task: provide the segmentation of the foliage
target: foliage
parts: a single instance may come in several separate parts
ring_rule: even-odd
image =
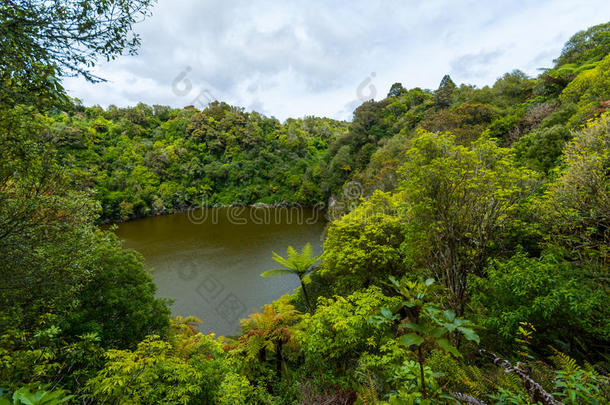
[[[80,75],[91,81],[102,80],[90,71],[98,58],[113,59],[124,53],[134,54],[140,42],[138,36],[132,33],[132,26],[146,16],[152,2],[148,0],[131,0],[122,2],[119,6],[111,2],[99,0],[93,1],[80,1],[57,0],[53,1],[31,0],[10,0],[2,3],[0,7],[0,52],[3,56],[0,66],[0,105],[19,104],[50,105],[65,96],[59,77],[70,75]]]
[[[63,390],[48,391],[39,389],[40,390],[34,390],[29,387],[23,387],[16,391],[15,391],[12,397],[12,401],[6,398],[0,397],[0,405],[58,405],[69,401],[74,396],[70,395],[67,395],[67,392]]]
[[[105,366],[96,377],[89,380],[88,385],[92,398],[103,399],[112,403],[151,404],[159,403],[176,404],[184,403],[201,391],[197,381],[203,377],[195,368],[183,359],[173,354],[170,343],[159,340],[158,336],[150,336],[138,344],[138,348],[134,351],[124,350],[109,350],[107,354],[108,360]]]
[[[608,383],[607,377],[603,377],[588,365],[584,371],[572,358],[554,349],[556,354],[551,358],[557,367],[552,373],[554,393],[549,392],[539,383],[532,378],[526,367],[533,368],[535,363],[514,366],[508,361],[488,352],[494,359],[494,363],[504,368],[504,372],[517,374],[522,380],[526,391],[515,391],[501,387],[496,394],[489,395],[496,403],[509,404],[524,404],[539,403],[547,405],[588,403],[589,404],[605,404],[610,396],[607,391]]]
[[[515,159],[526,167],[536,171],[547,172],[556,166],[561,155],[564,145],[570,138],[570,132],[562,125],[556,125],[549,128],[540,128],[525,135],[516,142],[514,146],[515,154]]]
[[[120,243],[114,235],[103,235],[96,242],[96,248],[92,253],[91,259],[98,264],[91,279],[79,295],[79,305],[65,318],[71,334],[77,335],[87,331],[95,331],[99,335],[104,346],[121,348],[132,347],[148,334],[155,333],[164,334],[168,326],[169,309],[167,300],[155,298],[154,294],[156,289],[151,276],[144,268],[141,256],[135,252],[122,249]]]
[[[82,188],[95,188],[95,197],[102,205],[102,220],[117,221],[200,206],[264,203],[269,204],[298,204],[312,206],[323,201],[326,196],[322,169],[317,167],[325,156],[329,142],[344,131],[346,123],[311,117],[297,120],[291,119],[281,125],[277,120],[222,103],[214,102],[202,111],[191,108],[179,110],[141,104],[132,108],[119,109],[112,106],[105,110],[96,107],[53,115],[51,127],[55,142],[59,145],[63,161]]]
[[[463,314],[467,295],[467,282],[469,274],[481,274],[489,254],[498,249],[502,239],[502,235],[519,203],[531,192],[535,176],[533,172],[514,166],[510,150],[498,147],[493,141],[483,138],[476,142],[471,149],[455,145],[453,136],[446,134],[433,134],[421,131],[409,149],[405,163],[398,172],[402,178],[400,185],[401,197],[407,219],[404,228],[404,241],[401,247],[410,271],[420,271],[424,269],[445,285],[451,294],[451,306],[458,315]]]
[[[0,8],[0,297],[0,403],[130,403],[253,404],[484,403],[608,403],[608,245],[610,204],[608,122],[608,23],[573,35],[553,67],[534,79],[517,70],[503,75],[491,86],[456,85],[447,74],[436,91],[392,85],[387,99],[366,101],[356,109],[351,123],[313,117],[280,121],[217,101],[202,109],[139,104],[130,108],[83,107],[78,100],[68,100],[59,78],[76,73],[92,81],[100,80],[91,71],[97,60],[134,52],[139,40],[130,27],[148,14],[150,1],[56,1],[5,1]],[[300,252],[289,246],[286,257],[272,255],[282,267],[262,275],[295,274],[300,278],[302,294],[286,295],[242,320],[240,333],[229,338],[199,333],[199,319],[185,315],[170,318],[166,300],[155,298],[155,286],[138,253],[123,249],[117,237],[95,225],[202,206],[252,203],[316,206],[327,203],[330,221],[323,256],[315,257],[309,244]],[[303,297],[309,313],[300,313]]]
[[[560,96],[560,100],[565,103],[570,102],[576,103],[579,109],[577,114],[569,120],[573,127],[584,123],[589,119],[595,118],[599,113],[605,111],[601,104],[610,98],[610,92],[609,88],[610,82],[610,56],[606,56],[592,69],[581,72],[563,91]]]
[[[610,52],[610,23],[605,23],[594,26],[573,35],[566,43],[563,48],[560,56],[555,60],[556,66],[572,63],[581,63],[584,61],[588,62],[602,59],[606,55]]]
[[[401,233],[401,219],[398,214],[399,208],[397,199],[390,194],[377,191],[368,200],[340,219],[332,223],[324,243],[324,259],[319,271],[324,280],[334,280],[333,287],[336,292],[343,293],[357,290],[386,279],[388,274],[396,274],[401,268],[402,259],[399,248],[403,240]]]
[[[398,304],[398,299],[387,297],[382,293],[379,287],[369,287],[368,289],[356,292],[346,297],[338,296],[331,298],[319,298],[314,315],[305,314],[298,326],[296,338],[305,357],[305,362],[303,366],[307,374],[320,379],[322,383],[332,385],[338,383],[347,385],[349,380],[353,380],[349,370],[366,351],[376,350],[389,327],[382,324],[377,325],[369,323],[368,319],[379,312],[381,307],[393,307]]]
[[[58,386],[59,384],[74,393],[79,392],[83,387],[87,379],[95,375],[96,369],[103,365],[104,350],[99,344],[99,337],[93,333],[67,338],[62,336],[61,329],[56,326],[50,318],[48,324],[39,326],[35,332],[22,331],[14,327],[4,331],[0,338],[0,379],[3,388],[10,390],[16,390],[25,384]]]
[[[545,331],[535,335],[536,342],[534,346],[543,349],[550,344],[560,344],[570,352],[579,352],[586,356],[594,356],[597,351],[604,351],[607,346],[610,327],[606,304],[607,293],[599,287],[601,282],[590,269],[575,266],[558,258],[547,252],[540,258],[530,258],[521,252],[506,260],[496,260],[485,270],[485,277],[472,277],[473,304],[479,306],[481,311],[480,324],[486,328],[485,343],[489,344],[502,342],[509,347],[522,322],[529,322],[539,331]]]
[[[587,364],[585,370],[575,363],[577,362],[567,355],[556,350],[552,360],[558,368],[556,372],[555,385],[557,392],[553,393],[560,398],[565,398],[563,403],[572,404],[576,404],[585,402],[592,404],[602,404],[609,397],[608,386],[610,382],[607,377],[601,376],[594,368]]]
[[[405,331],[398,339],[398,343],[408,348],[415,347],[417,352],[417,361],[419,365],[419,379],[422,398],[426,400],[429,396],[435,396],[438,392],[430,392],[431,385],[426,386],[425,351],[435,346],[458,357],[462,355],[450,341],[452,333],[454,340],[456,336],[462,335],[468,340],[479,342],[479,338],[472,328],[472,322],[456,317],[454,312],[450,310],[443,310],[433,301],[431,296],[434,279],[429,279],[425,281],[409,281],[404,277],[399,280],[390,277],[391,285],[400,295],[403,300],[397,311],[399,315],[387,308],[381,308],[381,316],[372,319],[378,323],[393,322],[401,319],[400,327]],[[413,391],[419,392],[419,389]]]
[[[84,194],[71,189],[63,169],[58,164],[55,150],[50,143],[45,128],[45,118],[30,108],[17,107],[0,111],[0,281],[3,293],[0,298],[2,308],[17,307],[22,309],[25,321],[31,321],[54,306],[64,306],[71,301],[72,297],[89,277],[87,256],[92,242],[91,217],[95,215],[95,206]]]
[[[314,266],[323,256],[313,256],[313,249],[310,243],[306,243],[300,253],[295,250],[292,246],[288,246],[287,251],[287,257],[283,258],[273,251],[273,260],[284,267],[279,269],[268,270],[262,273],[260,277],[274,277],[280,275],[291,274],[296,275],[299,279],[301,287],[308,308],[311,312],[312,306],[306,288],[306,276],[312,271]]]
[[[290,304],[279,300],[273,305],[265,305],[260,313],[253,313],[247,318],[242,320],[242,334],[232,348],[232,356],[239,356],[243,374],[260,382],[263,376],[268,375],[270,355],[275,357],[274,364],[275,378],[281,381],[283,374],[287,374],[286,356],[295,351],[296,343],[291,327],[301,318],[301,314]]]
[[[85,384],[103,365],[102,340],[105,345],[135,343],[148,333],[167,324],[167,309],[163,302],[154,298],[152,281],[134,254],[124,251],[117,240],[94,225],[99,211],[87,188],[79,188],[67,165],[53,131],[54,119],[50,117],[57,108],[77,108],[67,99],[59,76],[80,75],[90,80],[98,79],[89,72],[99,57],[110,59],[125,52],[134,52],[138,42],[137,36],[131,35],[131,26],[148,12],[149,1],[96,2],[58,1],[7,1],[0,4],[0,49],[2,56],[0,63],[0,293],[0,387],[14,392],[15,403],[42,403],[65,402],[65,388],[81,400]],[[122,272],[130,271],[131,275],[115,280],[124,283],[123,290],[105,285],[96,294],[98,301],[107,303],[103,310],[87,301],[96,287],[92,283],[113,279]],[[66,131],[65,141],[77,146],[83,139],[79,130]],[[76,325],[69,320],[76,314],[87,324]],[[140,308],[124,305],[128,301],[139,304]]]
[[[543,222],[548,226],[548,241],[569,250],[569,255],[583,261],[593,260],[604,266],[609,265],[610,229],[610,178],[607,171],[610,166],[610,126],[609,117],[605,115],[589,127],[577,133],[574,139],[569,143],[564,152],[562,167],[557,176],[549,185],[539,207]]]

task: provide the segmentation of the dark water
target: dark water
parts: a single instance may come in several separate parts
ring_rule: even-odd
[[[289,275],[275,278],[262,278],[259,273],[279,266],[271,259],[273,250],[284,257],[288,244],[300,250],[305,243],[310,242],[316,253],[320,253],[323,232],[325,225],[322,213],[308,209],[286,208],[243,208],[212,208],[177,214],[139,219],[120,224],[116,232],[128,248],[136,249],[144,256],[147,267],[153,270],[153,276],[158,288],[157,296],[175,299],[171,309],[174,315],[194,315],[203,320],[201,327],[203,332],[212,331],[219,335],[233,334],[239,329],[239,319],[298,287],[298,279]]]

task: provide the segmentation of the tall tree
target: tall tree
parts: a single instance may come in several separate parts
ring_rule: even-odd
[[[434,98],[436,106],[440,109],[449,107],[453,102],[453,94],[456,88],[455,84],[452,80],[449,75],[445,75],[442,79],[438,88],[435,93]]]
[[[579,261],[597,263],[602,270],[602,276],[607,278],[607,270],[610,263],[610,183],[609,169],[610,165],[610,118],[606,115],[591,126],[579,132],[564,150],[562,169],[557,177],[550,185],[539,207],[543,220],[547,225],[549,230],[547,238],[550,243],[566,248],[568,256]]]
[[[502,241],[502,232],[512,219],[510,215],[518,206],[519,202],[528,195],[533,185],[534,173],[528,170],[515,167],[510,150],[498,147],[494,142],[484,138],[474,143],[471,149],[456,145],[454,136],[446,134],[434,134],[422,131],[412,142],[412,146],[407,150],[405,163],[398,173],[403,177],[399,189],[402,195],[406,219],[404,229],[405,239],[402,245],[407,263],[412,271],[427,270],[450,291],[452,307],[458,315],[462,315],[467,298],[467,282],[470,274],[481,274],[490,254]]]
[[[401,83],[397,82],[392,85],[388,93],[387,97],[396,97],[407,93],[407,90],[403,87]]]

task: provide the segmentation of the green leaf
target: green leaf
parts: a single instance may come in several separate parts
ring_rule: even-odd
[[[388,319],[392,319],[393,317],[393,312],[386,308],[381,308],[381,312],[384,317]]]
[[[454,332],[457,327],[457,326],[451,323],[444,323],[442,324],[443,328],[444,328],[450,332]]]
[[[295,274],[292,270],[284,269],[273,269],[264,272],[260,274],[260,276],[266,278],[289,274]]]
[[[66,395],[66,391],[62,390],[52,391],[47,391],[41,390],[33,392],[27,387],[23,387],[15,392],[13,395],[13,400],[17,403],[25,405],[58,405],[68,401],[74,397],[71,395]]]
[[[402,301],[403,306],[408,307],[406,308],[411,308],[416,306],[415,303],[413,303],[409,301]]]
[[[480,343],[480,339],[478,335],[477,335],[475,331],[469,328],[461,327],[456,328],[463,333],[467,340],[471,341],[475,341],[476,343]]]
[[[448,339],[444,338],[443,338],[436,340],[437,345],[446,352],[450,353],[457,357],[462,357],[461,353],[450,343]]]
[[[424,326],[419,324],[409,323],[404,323],[400,325],[405,328],[410,329],[417,332],[424,333],[426,332],[426,330]]]
[[[429,336],[436,338],[440,338],[442,336],[446,333],[447,333],[447,329],[443,327],[436,327],[430,331]]]
[[[390,276],[389,279],[391,283],[397,287],[401,286],[400,285],[400,284],[396,278],[392,276]]]
[[[418,346],[424,343],[424,339],[420,336],[414,333],[410,333],[405,335],[404,335],[399,338],[399,343],[407,347],[409,347],[413,345],[418,345]]]

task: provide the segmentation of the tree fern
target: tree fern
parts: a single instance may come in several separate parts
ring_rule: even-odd
[[[313,249],[310,243],[305,244],[300,254],[293,246],[288,246],[286,259],[273,251],[272,259],[283,267],[282,269],[273,269],[261,273],[261,277],[273,277],[281,275],[292,274],[296,275],[299,279],[303,293],[308,308],[311,312],[312,309],[305,285],[305,277],[312,269],[315,264],[320,260],[322,256],[313,256]]]

